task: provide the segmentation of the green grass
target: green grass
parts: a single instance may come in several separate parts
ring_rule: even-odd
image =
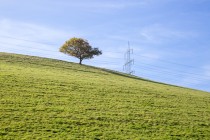
[[[111,139],[138,139],[195,139],[210,140],[210,93],[157,83],[105,70],[83,65],[50,59],[27,56],[3,53],[0,53],[0,139]]]

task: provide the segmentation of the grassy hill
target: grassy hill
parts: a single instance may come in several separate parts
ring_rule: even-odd
[[[210,94],[205,92],[157,83],[97,68],[62,61],[43,58],[3,53],[0,53],[0,139],[111,139],[191,139],[210,139]]]

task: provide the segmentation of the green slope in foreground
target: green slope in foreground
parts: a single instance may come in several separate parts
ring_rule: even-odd
[[[61,61],[43,58],[3,53],[0,53],[0,139],[111,139],[200,139],[210,139],[210,93],[172,86],[162,84],[121,75],[108,71],[87,66],[81,66],[77,64]]]

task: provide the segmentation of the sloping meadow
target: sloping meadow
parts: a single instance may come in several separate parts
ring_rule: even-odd
[[[0,138],[3,139],[210,139],[210,94],[205,92],[179,87],[153,82],[111,71],[57,60],[5,53],[0,53]]]

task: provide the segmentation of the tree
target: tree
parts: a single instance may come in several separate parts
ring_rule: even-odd
[[[97,56],[102,54],[102,50],[101,52],[98,48],[92,48],[92,47],[88,42],[88,41],[81,38],[74,38],[76,37],[72,38],[67,41],[61,46],[59,51],[65,54],[76,57],[77,58],[80,60],[79,63],[80,64],[82,64],[82,61],[85,59],[90,59],[94,57],[95,55]]]

